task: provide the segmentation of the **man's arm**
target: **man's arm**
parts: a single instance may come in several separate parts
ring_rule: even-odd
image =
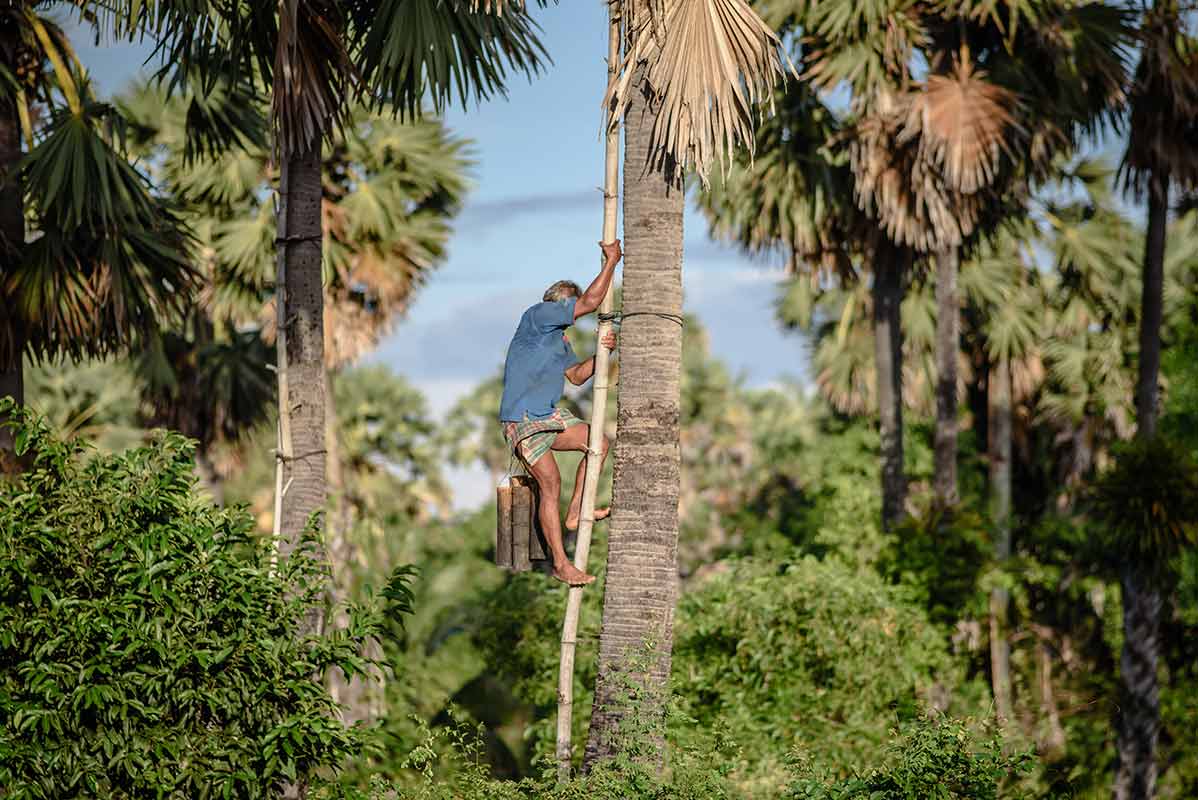
[[[565,376],[573,385],[582,385],[594,375],[595,357],[593,356],[570,367],[565,370]],[[602,340],[602,344],[610,351],[616,348],[616,335],[609,331]]]
[[[604,264],[599,274],[576,302],[574,309],[574,318],[577,319],[596,310],[606,295],[611,283],[615,267],[622,257],[621,240],[617,239],[609,244],[600,243],[604,258]]]

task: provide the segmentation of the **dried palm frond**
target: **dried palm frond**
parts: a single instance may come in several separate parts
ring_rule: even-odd
[[[985,72],[974,69],[968,61],[959,61],[951,74],[929,76],[923,90],[914,97],[903,134],[907,137],[919,137],[921,156],[939,169],[955,191],[972,194],[994,182],[1003,156],[1011,156],[1026,134],[1016,120],[1017,99],[1011,91],[987,81]]]
[[[981,217],[982,205],[980,196],[954,191],[941,173],[922,156],[920,138],[912,136],[908,124],[915,95],[905,94],[878,104],[878,111],[862,119],[846,133],[858,205],[864,212],[876,218],[893,242],[923,252],[931,252],[960,245],[975,229]]]
[[[279,0],[278,38],[273,77],[273,114],[283,152],[301,152],[319,144],[320,139],[343,121],[349,110],[344,100],[353,93],[358,82],[357,74],[345,46],[345,16],[340,4],[334,0]]]
[[[712,164],[719,159],[726,168],[731,164],[733,151],[740,145],[752,150],[754,143],[753,118],[758,105],[773,108],[773,89],[777,80],[794,67],[782,51],[780,40],[744,0],[632,0],[622,5],[630,43],[616,78],[609,87],[603,102],[611,125],[623,116],[635,92],[644,92],[657,114],[651,136],[650,163],[643,166],[652,169],[678,167],[677,177],[692,166],[705,184]]]

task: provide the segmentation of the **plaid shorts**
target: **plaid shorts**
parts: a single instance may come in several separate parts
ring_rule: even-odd
[[[502,422],[504,434],[509,444],[525,462],[529,466],[534,464],[551,449],[553,443],[559,433],[569,428],[584,422],[567,410],[558,408],[550,417],[542,419],[525,419],[521,422]]]

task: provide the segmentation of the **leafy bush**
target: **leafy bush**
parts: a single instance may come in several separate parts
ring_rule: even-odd
[[[878,569],[884,576],[911,589],[934,623],[950,626],[965,616],[984,616],[984,598],[979,589],[979,581],[989,560],[985,519],[963,505],[949,512],[935,508],[906,518],[896,526],[888,544],[878,559]]]
[[[891,765],[883,769],[875,768],[865,776],[830,782],[816,779],[810,770],[792,785],[790,796],[796,800],[992,800],[1000,796],[1000,787],[1019,773],[1028,771],[1034,763],[1030,754],[1009,755],[1003,754],[1001,741],[997,736],[979,740],[966,724],[955,720],[921,718],[904,726],[887,747]],[[1002,796],[1011,797],[1015,792],[1005,791]]]
[[[332,768],[359,748],[359,732],[339,723],[336,705],[317,678],[333,666],[354,673],[366,665],[358,655],[363,638],[377,631],[378,617],[355,608],[348,630],[299,637],[304,611],[322,592],[326,572],[305,547],[273,567],[270,546],[251,537],[252,521],[245,511],[215,508],[195,496],[191,442],[173,434],[158,435],[151,444],[116,455],[91,455],[55,439],[42,421],[6,405],[0,414],[15,414],[15,439],[29,466],[25,473],[0,486],[0,787],[7,798],[112,797],[265,797],[284,784]]]
[[[739,796],[727,779],[728,764],[733,762],[731,745],[723,739],[702,739],[698,744],[672,747],[666,771],[660,769],[637,749],[617,751],[612,757],[597,764],[586,774],[575,774],[571,780],[559,782],[555,765],[548,760],[539,763],[537,775],[517,781],[495,779],[485,761],[482,725],[475,728],[455,719],[451,724],[432,729],[422,724],[423,739],[408,755],[403,765],[414,780],[398,783],[376,776],[364,790],[330,786],[319,787],[312,800],[497,800],[629,800],[636,797],[646,800],[723,800]],[[620,741],[641,742],[662,736],[660,721],[652,732],[643,729],[621,732]]]
[[[846,770],[853,764],[878,763],[888,728],[897,720],[915,716],[937,680],[951,668],[946,642],[903,588],[890,586],[874,573],[808,557],[782,567],[747,561],[734,564],[724,573],[681,597],[675,636],[673,689],[685,704],[682,709],[706,729],[726,722],[730,737],[743,745],[742,763],[733,777],[752,794],[771,795],[784,783],[786,754],[798,743],[807,746],[816,764]],[[685,731],[674,732],[685,742]]]

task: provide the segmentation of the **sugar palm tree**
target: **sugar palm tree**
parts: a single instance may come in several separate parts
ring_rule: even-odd
[[[22,359],[103,356],[138,344],[161,324],[177,321],[198,281],[187,256],[192,241],[174,209],[155,194],[123,150],[124,121],[115,109],[98,101],[65,33],[47,14],[56,3],[35,1],[8,4],[0,14],[0,225],[5,258],[0,273],[0,302],[7,311],[0,323],[0,395],[23,401]],[[85,21],[95,23],[88,1],[69,2]],[[0,432],[0,468],[7,460],[7,432]]]
[[[1159,619],[1164,601],[1159,587],[1180,550],[1198,545],[1198,463],[1183,444],[1161,437],[1139,437],[1118,451],[1114,467],[1101,476],[1094,490],[1094,511],[1110,530],[1107,542],[1110,564],[1120,576],[1124,591],[1122,599],[1124,644],[1120,666],[1122,693],[1118,732],[1118,765],[1114,783],[1114,798],[1127,800],[1153,797],[1156,775],[1155,749],[1160,726],[1157,678],[1160,638]]]
[[[274,340],[273,273],[270,246],[277,233],[268,191],[276,175],[262,135],[266,107],[252,96],[244,97],[243,119],[227,121],[245,134],[239,146],[195,155],[188,148],[187,119],[196,115],[196,105],[212,98],[185,93],[170,98],[160,85],[144,83],[117,99],[131,126],[131,140],[137,153],[150,165],[158,191],[174,198],[200,244],[197,268],[207,281],[198,306],[184,332],[163,335],[141,360],[148,402],[155,420],[198,439],[197,458],[205,460],[212,445],[235,443],[266,416],[275,398],[267,366]],[[404,123],[357,108],[344,128],[334,133],[323,159],[324,305],[325,361],[328,371],[338,371],[371,350],[405,312],[428,273],[442,262],[452,220],[465,190],[465,143],[450,136],[439,122],[424,120]],[[220,375],[222,390],[209,384]],[[223,419],[216,427],[203,421]]]
[[[649,720],[662,718],[670,661],[677,566],[678,506],[680,472],[678,416],[682,343],[681,292],[683,193],[680,183],[692,166],[704,181],[719,158],[728,163],[735,147],[753,145],[753,106],[771,99],[775,80],[783,73],[778,40],[742,0],[625,0],[610,7],[623,24],[626,52],[608,90],[609,125],[624,119],[624,242],[623,325],[613,492],[614,501],[596,689],[585,761],[589,764],[636,744],[619,734],[629,712],[629,689],[642,698],[637,711]],[[655,747],[641,753],[648,759],[661,759],[661,749]],[[559,747],[559,758],[569,758],[569,750]]]
[[[790,82],[779,95],[776,115],[764,121],[758,130],[754,160],[743,159],[725,176],[716,178],[699,197],[713,236],[733,240],[750,254],[780,254],[789,272],[799,276],[790,285],[779,312],[785,323],[807,328],[811,322],[809,312],[821,286],[830,280],[838,284],[861,276],[871,287],[873,338],[854,343],[874,350],[869,366],[875,375],[853,375],[849,383],[863,382],[874,388],[881,432],[882,525],[889,528],[904,515],[907,487],[903,450],[903,332],[901,311],[905,287],[911,278],[911,250],[897,246],[851,202],[852,176],[841,146],[841,123],[806,81]],[[829,389],[836,379],[821,368],[821,387]],[[834,404],[845,407],[854,404],[843,394]],[[833,358],[830,369],[844,367],[846,362]]]
[[[1137,436],[1146,441],[1155,436],[1157,424],[1169,197],[1173,184],[1190,190],[1198,185],[1198,164],[1192,156],[1192,143],[1198,132],[1198,41],[1186,25],[1188,18],[1192,26],[1192,11],[1184,14],[1176,0],[1158,0],[1143,17],[1141,57],[1132,86],[1128,145],[1122,166],[1126,186],[1148,202],[1147,234],[1143,259],[1136,414]],[[1136,800],[1153,795],[1156,776],[1156,745],[1160,722],[1159,701],[1155,666],[1160,607],[1160,592],[1150,571],[1129,560],[1122,571],[1121,580],[1126,601],[1121,676],[1124,698],[1118,721],[1118,762],[1114,792],[1116,800]]]
[[[205,86],[217,75],[259,76],[270,85],[274,141],[280,167],[276,235],[278,258],[275,280],[279,369],[279,467],[276,523],[282,552],[292,551],[308,521],[325,504],[327,439],[323,272],[322,140],[345,123],[357,98],[411,116],[419,116],[426,102],[439,111],[452,98],[483,98],[502,91],[509,69],[531,74],[541,67],[544,53],[529,17],[520,8],[499,16],[466,2],[376,0],[347,5],[324,0],[281,0],[276,4],[233,4],[164,0],[133,4],[112,14],[115,30],[123,34],[149,22],[158,31],[167,72],[182,66],[199,72]]]
[[[1011,192],[1044,174],[1056,153],[1068,149],[1079,136],[1094,131],[1121,101],[1128,30],[1125,12],[1098,4],[1043,4],[970,2],[916,9],[883,0],[864,3],[834,2],[811,4],[804,29],[811,32],[807,74],[828,89],[847,80],[853,89],[855,121],[851,145],[858,203],[877,219],[892,240],[927,254],[935,264],[938,311],[936,465],[935,491],[940,504],[951,505],[957,500],[956,467],[957,363],[960,297],[956,279],[963,248],[994,227]],[[917,80],[910,67],[921,61],[929,66],[926,77]]]

